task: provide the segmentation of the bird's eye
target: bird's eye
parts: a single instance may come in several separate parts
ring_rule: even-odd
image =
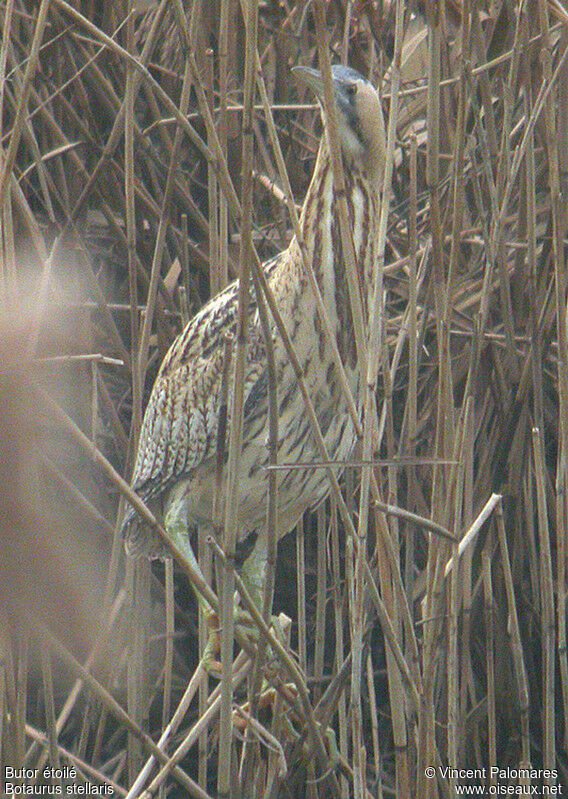
[[[357,86],[354,84],[348,84],[346,87],[346,92],[348,97],[353,98],[357,91]]]

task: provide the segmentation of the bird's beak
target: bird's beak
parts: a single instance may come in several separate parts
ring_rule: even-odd
[[[295,78],[311,88],[315,93],[318,98],[323,98],[323,82],[322,77],[319,71],[315,69],[301,65],[293,66],[291,70]]]

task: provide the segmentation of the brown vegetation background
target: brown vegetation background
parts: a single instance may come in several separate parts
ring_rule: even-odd
[[[0,294],[0,781],[7,767],[37,769],[14,783],[65,788],[74,781],[133,795],[216,797],[452,797],[465,781],[445,768],[510,769],[492,784],[568,786],[568,658],[566,648],[568,481],[568,360],[565,247],[568,162],[568,13],[562,0],[458,2],[258,2],[127,2],[3,0],[0,4]],[[125,562],[119,529],[142,411],[162,356],[187,319],[238,272],[241,225],[243,88],[246,58],[260,58],[254,107],[253,242],[263,260],[287,246],[292,228],[268,121],[272,115],[296,204],[302,204],[321,130],[317,108],[290,77],[291,65],[317,65],[317,42],[327,41],[333,61],[347,62],[379,85],[393,134],[394,171],[383,273],[384,323],[370,335],[380,366],[376,403],[374,487],[364,530],[358,515],[362,465],[346,470],[342,487],[359,537],[348,536],[332,501],[279,543],[274,610],[292,620],[284,647],[265,650],[253,669],[247,653],[239,653],[230,715],[217,700],[219,682],[203,670],[197,605],[183,569]],[[74,766],[76,775],[42,775],[44,766]]]

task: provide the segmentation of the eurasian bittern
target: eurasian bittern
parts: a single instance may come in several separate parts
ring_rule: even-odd
[[[237,283],[232,283],[202,308],[172,344],[157,376],[144,417],[131,487],[147,502],[161,501],[166,531],[188,552],[188,530],[193,526],[213,527],[213,501],[216,489],[216,452],[221,382],[227,333],[235,332],[237,317]],[[332,69],[338,136],[342,150],[346,195],[363,304],[367,305],[376,267],[378,214],[385,153],[384,123],[379,97],[373,85],[352,68],[336,65]],[[298,356],[330,457],[341,461],[349,457],[357,439],[330,347],[303,264],[299,244],[294,235],[287,249],[264,264],[265,275]],[[300,224],[307,261],[316,278],[353,395],[357,399],[359,387],[350,300],[348,292],[323,99],[323,81],[316,69],[295,67],[294,74],[314,90],[322,106],[324,130],[313,175],[301,213]],[[308,464],[319,459],[299,386],[280,336],[273,324],[273,336],[278,384],[279,433],[278,460],[283,463],[307,464],[283,473],[278,486],[278,537],[292,530],[306,509],[317,507],[331,489],[326,470]],[[265,345],[254,294],[250,305],[246,362],[244,420],[239,482],[239,519],[241,540],[266,526],[267,476],[268,381]],[[154,557],[168,555],[160,541],[145,527],[134,522],[132,509],[128,510],[125,521],[127,551]]]

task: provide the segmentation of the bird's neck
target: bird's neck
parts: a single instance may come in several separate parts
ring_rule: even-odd
[[[312,267],[329,314],[337,329],[338,344],[350,361],[354,356],[354,339],[345,260],[342,246],[338,196],[334,188],[330,153],[324,136],[320,146],[313,177],[305,199],[301,217],[301,230],[308,262]],[[345,195],[354,247],[355,258],[362,302],[365,316],[373,286],[373,277],[376,265],[380,190],[378,176],[366,169],[361,162],[349,162],[344,159]]]

